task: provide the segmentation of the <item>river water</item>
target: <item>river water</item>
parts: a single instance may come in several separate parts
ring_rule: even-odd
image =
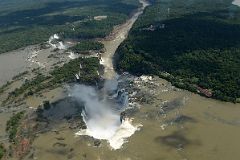
[[[38,45],[34,45],[23,48],[5,53],[1,54],[0,55],[0,86],[1,86],[12,80],[13,77],[18,75],[26,71],[32,72],[31,71],[36,68],[41,68],[42,71],[49,71],[55,63],[56,63],[60,61],[68,61],[69,57],[65,54],[63,54],[66,47],[67,46],[71,45],[72,44],[65,43],[65,47],[61,41],[57,44],[52,44],[48,42],[50,46],[46,48],[42,48]],[[55,39],[53,38],[57,36],[55,33],[55,35],[50,37],[49,41]],[[55,58],[49,58],[50,54],[55,56]],[[55,52],[54,49],[59,47],[59,51]],[[59,37],[56,38],[59,39]]]
[[[98,159],[105,160],[143,160],[154,159],[181,160],[189,159],[198,160],[215,160],[224,159],[238,160],[240,156],[239,149],[240,145],[239,141],[240,129],[240,104],[227,103],[205,98],[187,91],[175,89],[166,81],[158,78],[153,82],[161,86],[152,88],[152,83],[145,83],[139,87],[154,93],[154,97],[151,97],[150,103],[143,103],[137,111],[133,112],[131,116],[134,117],[134,124],[142,124],[141,130],[136,133],[127,139],[127,143],[123,144],[122,148],[117,150],[112,150],[107,141],[102,141],[100,147],[95,147],[93,142],[90,137],[81,136],[75,137],[76,131],[67,129],[63,124],[64,129],[60,133],[49,132],[39,135],[33,143],[34,153],[34,157],[41,160],[47,159],[52,160],[64,160],[73,157],[73,159],[83,159],[94,160]],[[54,145],[59,143],[63,143],[65,147]],[[158,107],[165,103],[167,107]],[[65,140],[58,141],[62,136]]]
[[[134,123],[143,125],[140,131],[131,136],[120,150],[112,150],[107,142],[103,141],[99,147],[94,147],[92,139],[87,136],[74,137],[76,131],[67,129],[63,129],[60,133],[49,132],[39,135],[33,143],[34,154],[24,159],[32,159],[32,157],[42,160],[48,159],[53,160],[79,159],[88,160],[182,160],[239,160],[240,156],[239,147],[240,149],[240,142],[239,138],[240,132],[240,104],[228,103],[206,98],[186,91],[175,88],[168,82],[154,76],[153,80],[148,80],[134,81],[132,84],[139,88],[138,95],[143,94],[142,98],[146,98],[151,95],[148,102],[144,102],[135,110],[133,110],[131,116],[134,117]],[[133,24],[142,10],[140,10],[135,16],[117,29],[113,39],[104,41],[106,51],[103,55],[103,59],[102,64],[106,65],[104,78],[108,79],[112,79],[116,74],[113,68],[112,61],[112,57],[117,48],[126,37]],[[62,139],[60,144],[58,139]],[[62,128],[66,127],[63,124]]]
[[[116,92],[117,86],[118,85],[117,78],[118,77],[113,67],[113,56],[116,50],[126,37],[129,31],[134,23],[137,19],[139,15],[143,13],[143,11],[148,4],[146,1],[140,1],[142,5],[134,15],[127,21],[124,24],[117,27],[114,30],[111,34],[111,38],[106,38],[107,40],[103,42],[106,50],[101,59],[101,63],[104,67],[104,72],[103,76],[105,80],[105,84],[103,88],[103,95],[105,96],[105,100],[100,102],[98,98],[93,98],[92,95],[95,94],[97,95],[96,91],[91,87],[81,86],[75,86],[74,90],[79,87],[79,90],[75,91],[73,95],[85,102],[86,113],[82,115],[87,126],[87,130],[81,130],[75,135],[87,135],[94,138],[102,140],[107,140],[110,145],[112,149],[120,149],[126,140],[130,137],[137,131],[140,129],[141,125],[142,124],[132,125],[132,119],[130,118],[124,120],[120,124],[120,112],[124,109],[118,109],[118,112],[113,108],[124,108],[128,100],[127,93],[124,92],[120,97],[116,97],[116,101],[121,101],[121,105],[114,107],[116,103],[112,103],[109,106],[109,102],[112,98],[107,98],[109,92]],[[89,115],[92,118],[88,118]]]
[[[111,40],[108,40],[102,41],[106,50],[102,57],[101,65],[102,64],[103,64],[105,68],[104,77],[106,79],[113,79],[116,74],[115,70],[113,68],[113,64],[112,59],[113,61],[113,56],[118,47],[126,38],[128,34],[134,23],[137,19],[143,12],[145,8],[150,4],[143,0],[139,0],[142,5],[142,7],[125,23],[121,25],[116,27],[112,34],[113,36],[114,37],[109,39]]]

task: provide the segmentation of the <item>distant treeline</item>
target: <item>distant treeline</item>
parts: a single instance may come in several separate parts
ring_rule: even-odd
[[[167,79],[172,82],[175,86],[196,92],[202,89],[208,92],[212,97],[226,101],[239,102],[240,94],[240,8],[231,4],[231,0],[211,0],[194,0],[190,1],[180,0],[155,0],[153,5],[147,8],[142,16],[137,20],[127,39],[118,49],[116,59],[116,68],[120,71],[128,71],[135,74],[155,74]],[[207,95],[203,91],[202,95]]]
[[[60,1],[53,0],[49,0],[42,2],[36,2],[33,0],[23,1],[20,4],[19,1],[13,0],[11,3],[6,1],[0,2],[0,12],[0,53],[2,53],[13,50],[30,45],[41,43],[47,41],[50,36],[58,32],[63,38],[87,39],[104,37],[110,33],[115,25],[123,23],[128,17],[139,5],[138,0],[132,0],[128,1],[122,0],[117,1],[115,0],[104,0],[106,1],[96,0],[79,1],[71,0],[67,1],[59,0]],[[100,16],[103,15],[108,17],[102,20],[94,20],[94,16]]]

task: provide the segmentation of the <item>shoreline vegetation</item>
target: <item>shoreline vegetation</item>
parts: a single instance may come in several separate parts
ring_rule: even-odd
[[[31,80],[25,82],[20,88],[16,88],[16,89],[9,93],[8,97],[4,102],[3,104],[7,104],[6,103],[19,97],[19,96],[23,96],[23,98],[28,98],[26,97],[31,96],[40,92],[46,89],[53,89],[58,87],[64,84],[65,83],[71,83],[75,81],[76,81],[76,79],[75,75],[78,74],[79,76],[79,82],[86,84],[95,84],[99,81],[100,77],[99,75],[100,67],[99,59],[95,57],[87,58],[83,58],[81,57],[76,59],[72,60],[60,67],[56,67],[47,75],[41,74],[43,73],[38,73],[38,75]],[[81,69],[80,67],[81,64]]]
[[[202,80],[201,78],[209,73],[200,74],[205,70],[200,70],[196,73],[201,75],[192,75],[192,64],[196,65],[196,69],[204,67],[209,68],[208,59],[224,62],[230,51],[233,52],[230,66],[231,65],[237,68],[238,62],[233,55],[238,54],[240,51],[235,48],[214,49],[204,51],[200,49],[192,51],[188,48],[186,53],[181,58],[177,55],[181,53],[176,53],[176,57],[172,58],[162,56],[167,59],[162,59],[160,65],[156,58],[160,58],[157,53],[155,53],[152,49],[156,49],[156,44],[150,44],[142,45],[144,43],[149,41],[155,40],[165,34],[158,29],[163,29],[169,25],[161,20],[159,25],[159,20],[156,21],[148,17],[152,14],[157,14],[152,10],[156,9],[162,12],[161,8],[154,8],[161,6],[164,12],[169,6],[168,2],[162,6],[162,1],[157,0],[154,5],[148,8],[133,27],[127,40],[119,47],[118,51],[119,57],[115,57],[120,60],[116,67],[119,72],[128,71],[134,74],[153,74],[168,80],[175,86],[195,92],[199,91],[202,95],[228,101],[236,102],[236,100],[231,97],[222,98],[222,97],[216,97],[216,93],[215,90],[207,90],[209,84],[208,79],[203,84],[199,84]],[[70,83],[76,81],[76,74],[79,75],[80,82],[91,85],[95,85],[100,79],[101,66],[98,57],[89,57],[85,58],[81,57],[70,61],[61,66],[56,67],[47,74],[38,73],[37,76],[30,80],[25,81],[23,85],[10,93],[7,101],[15,101],[18,97],[22,96],[26,97],[31,96],[45,89],[53,89],[66,83]],[[90,51],[101,52],[104,48],[103,44],[99,42],[91,40],[85,37],[77,37],[80,38],[84,38],[78,44],[70,48],[68,50],[77,53],[85,53]],[[21,125],[20,121],[24,118],[24,112],[19,112],[14,114],[7,123],[7,127],[6,129],[9,134],[9,140],[19,146],[16,136]],[[7,152],[3,145],[0,144],[0,159],[4,157],[5,153]],[[31,140],[26,139],[30,137],[25,137],[21,140],[21,144],[26,144],[29,148]],[[0,88],[0,95],[13,82],[11,81]],[[17,80],[29,72],[24,72],[13,78]],[[164,69],[161,65],[165,60],[169,65],[167,69]],[[42,106],[48,109],[50,105],[49,101],[45,101]],[[189,32],[188,27],[181,35],[184,39],[185,32]],[[153,45],[151,49],[145,50],[148,45]],[[175,19],[178,13],[175,13],[171,18]],[[137,45],[141,45],[140,50],[135,49]],[[237,70],[232,72],[229,78],[233,76]],[[142,38],[141,36],[146,34],[147,39]],[[150,37],[156,33],[156,39]],[[164,20],[169,19],[168,15],[162,14],[166,16]],[[176,68],[180,68],[181,70],[175,73]],[[175,64],[175,61],[177,57],[179,64]],[[176,7],[180,7],[170,0]],[[185,70],[188,66],[190,69],[186,72]],[[28,147],[23,154],[28,152]],[[134,40],[138,44],[132,44]],[[167,53],[173,53],[170,49]],[[223,74],[229,70],[223,70]],[[224,68],[226,63],[221,64]],[[234,89],[230,88],[229,93]],[[221,57],[224,52],[225,57]],[[186,68],[181,68],[185,64]],[[221,90],[221,94],[226,93]],[[102,37],[99,34],[97,38]],[[197,63],[199,60],[203,60],[201,62]],[[168,32],[165,38],[168,37]],[[171,43],[174,40],[170,39]],[[240,94],[236,93],[237,97]],[[211,72],[215,71],[213,68]],[[219,81],[213,81],[219,83]],[[176,38],[173,34],[174,39]]]
[[[44,71],[39,68],[33,69],[32,72],[28,71],[19,74],[0,88],[0,95],[6,99],[1,103],[1,107],[6,106],[6,108],[20,106],[24,107],[16,111],[6,124],[6,131],[9,136],[9,148],[5,149],[4,145],[0,145],[0,159],[10,156],[15,157],[15,151],[18,157],[22,157],[29,151],[29,147],[33,137],[29,131],[26,136],[21,137],[23,133],[22,129],[25,122],[25,116],[24,108],[27,104],[26,98],[33,96],[43,96],[41,92],[52,90],[65,84],[70,84],[76,82],[92,85],[96,85],[101,79],[99,72],[103,72],[99,57],[89,55],[92,53],[96,54],[104,51],[104,45],[98,41],[110,35],[114,27],[125,22],[128,18],[140,5],[139,0],[133,0],[127,1],[123,0],[117,1],[113,0],[101,1],[91,1],[77,2],[71,0],[67,2],[57,1],[52,0],[52,3],[48,3],[38,8],[23,10],[19,11],[11,10],[5,14],[0,14],[0,54],[25,47],[34,44],[39,44],[43,46],[50,36],[57,33],[62,39],[71,39],[79,42],[74,46],[71,47],[63,53],[71,51],[81,56],[77,58],[58,65],[54,64],[50,70]],[[105,18],[98,19],[94,18],[101,15]],[[53,50],[51,54],[58,53],[58,50]],[[42,104],[51,102],[45,99]],[[20,85],[13,86],[20,81]],[[0,13],[3,8],[0,7]]]
[[[17,133],[19,129],[20,123],[21,125],[21,120],[22,120],[24,116],[24,112],[22,111],[20,112],[19,112],[15,114],[7,121],[6,130],[8,132],[9,136],[8,139],[9,137],[9,142],[13,143],[17,143]]]
[[[50,36],[56,33],[63,39],[71,39],[79,42],[67,50],[79,54],[87,55],[90,53],[104,52],[104,45],[98,41],[110,35],[114,27],[121,24],[126,21],[131,14],[140,6],[139,0],[131,0],[127,2],[123,0],[119,1],[109,0],[105,2],[96,1],[90,2],[77,2],[70,0],[66,5],[63,1],[57,2],[53,2],[44,4],[42,8],[38,8],[23,10],[20,15],[20,11],[11,10],[6,14],[0,14],[1,21],[0,22],[0,42],[3,41],[0,45],[0,53],[4,53],[33,44],[39,44],[43,46]],[[54,65],[55,67],[50,73],[38,71],[38,69],[34,69],[34,77],[23,81],[23,85],[10,92],[7,99],[1,104],[4,104],[11,99],[21,96],[25,97],[33,95],[33,94],[49,87],[51,88],[60,86],[60,83],[69,83],[71,79],[75,79],[75,74],[79,73],[79,64],[82,60],[83,72],[81,75],[81,82],[90,84],[94,84],[98,81],[100,68],[99,59],[94,57],[88,57],[87,59],[79,58],[66,63],[64,66]],[[22,72],[0,88],[0,94],[4,93],[16,79],[23,79],[27,72]],[[49,22],[45,24],[41,21],[41,25],[36,19],[40,18],[38,16],[44,16],[44,20],[46,19],[53,24],[49,27]],[[58,9],[61,11],[56,12],[55,4],[58,4],[59,6],[64,5],[64,9],[60,8]],[[20,23],[22,27],[16,28],[10,26],[16,26],[16,23]],[[10,22],[7,17],[13,18],[16,22],[14,23]],[[22,4],[23,8],[29,4]],[[97,19],[94,17],[100,17],[103,15],[101,19]],[[36,32],[32,33],[32,29],[36,29]],[[37,37],[36,41],[31,39]],[[13,34],[15,38],[10,38]],[[4,8],[0,7],[0,11]],[[26,16],[30,16],[25,20]],[[58,20],[62,18],[61,22]],[[26,30],[28,32],[23,34]],[[102,6],[99,8],[96,6]],[[21,36],[27,36],[28,38]],[[71,67],[72,64],[75,67]]]
[[[193,0],[191,3],[183,0],[178,1],[170,0],[166,1],[162,0],[154,0],[152,5],[147,8],[134,25],[130,32],[128,37],[120,46],[117,51],[115,56],[116,68],[118,72],[122,72],[126,71],[138,75],[146,74],[151,75],[157,75],[169,81],[175,86],[208,97],[224,101],[236,103],[240,102],[240,38],[240,8],[234,5],[228,0],[219,1],[215,0],[210,2],[206,0]]]
[[[0,144],[0,160],[4,157],[6,150],[3,144]]]
[[[111,0],[103,1],[83,1],[77,2],[73,0],[69,0],[68,2],[52,0],[48,2],[43,2],[39,5],[33,3],[32,9],[27,8],[29,4],[24,1],[21,5],[21,9],[17,10],[14,8],[9,7],[7,14],[0,14],[0,53],[3,53],[14,50],[31,45],[42,43],[47,41],[52,34],[59,33],[62,38],[67,39],[88,39],[103,38],[110,34],[114,26],[122,23],[127,20],[131,13],[139,7],[140,3],[136,0],[125,1],[123,0],[117,1]],[[104,16],[107,17],[99,20],[94,17]],[[0,6],[0,12],[6,9],[6,8]],[[12,2],[9,5],[12,5],[17,2]],[[7,0],[4,5],[1,6],[7,5]],[[23,10],[25,6],[26,10]]]

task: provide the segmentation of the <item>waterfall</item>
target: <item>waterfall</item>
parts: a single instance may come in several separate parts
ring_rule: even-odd
[[[76,98],[81,101],[85,105],[83,110],[82,115],[88,129],[81,130],[75,134],[78,135],[87,135],[92,137],[96,139],[104,140],[108,141],[112,149],[120,149],[128,137],[129,137],[133,134],[139,129],[140,125],[132,125],[132,119],[125,118],[121,123],[120,119],[120,115],[123,110],[127,107],[128,103],[128,93],[123,89],[118,89],[118,83],[116,79],[114,80],[110,80],[105,82],[105,88],[101,91],[96,90],[94,87],[83,85],[75,85],[70,91],[70,95]],[[113,98],[112,96],[117,94],[118,95]],[[108,97],[106,98],[101,98],[101,96]]]

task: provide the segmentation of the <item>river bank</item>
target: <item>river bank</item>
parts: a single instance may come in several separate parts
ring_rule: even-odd
[[[72,57],[72,54],[65,51],[67,49],[63,47],[63,43],[59,42],[61,44],[59,48],[54,44],[53,45],[52,41],[58,41],[59,38],[57,33],[49,38],[49,41],[45,44],[31,46],[21,49],[0,55],[4,61],[1,65],[5,65],[6,62],[8,64],[4,67],[1,67],[1,74],[6,74],[0,77],[4,76],[0,85],[7,83],[6,88],[4,85],[3,91],[0,97],[1,101],[0,105],[4,105],[5,109],[0,114],[5,114],[9,116],[1,116],[4,120],[1,125],[1,140],[8,139],[5,131],[5,127],[4,123],[9,119],[11,115],[15,113],[23,110],[28,111],[34,111],[46,101],[52,103],[62,98],[67,96],[65,93],[67,88],[61,87],[49,90],[45,90],[28,97],[24,99],[20,99],[16,101],[5,104],[5,101],[8,97],[9,93],[20,87],[27,81],[32,79],[40,74],[46,75],[56,66],[61,66],[69,61],[69,59],[74,59],[76,56]],[[110,37],[119,38],[125,38],[121,36],[115,37],[112,34],[124,31],[125,32],[120,34],[127,34],[131,26],[145,7],[144,5],[143,8],[141,8],[134,14],[132,18],[123,25],[119,25],[119,26],[115,28]],[[18,64],[12,69],[10,64],[14,64]],[[116,50],[121,41],[114,46]],[[111,55],[110,53],[109,56],[113,55],[115,51],[111,51]],[[127,31],[125,31],[125,27],[129,27]],[[97,56],[95,55],[91,55],[88,57]],[[64,46],[69,43],[65,42]],[[10,107],[12,109],[6,109]]]
[[[237,160],[240,155],[238,151],[239,145],[237,140],[240,133],[240,121],[239,117],[240,109],[240,105],[231,103],[222,102],[202,97],[187,91],[176,88],[166,81],[158,77],[144,76],[139,77],[125,73],[118,76],[123,85],[122,87],[128,91],[129,95],[129,106],[126,110],[127,116],[133,118],[133,125],[142,124],[141,130],[124,141],[128,141],[120,149],[114,150],[110,147],[107,141],[100,141],[88,136],[75,136],[75,133],[79,131],[79,126],[69,126],[68,121],[54,125],[49,131],[36,134],[35,139],[32,144],[30,153],[22,159],[29,160],[36,159],[43,160],[47,159],[52,160],[80,159],[89,160],[101,159],[118,160],[136,160],[155,159],[184,160],[188,159],[201,160],[211,160],[228,159]],[[113,68],[112,57],[118,46],[126,37],[134,21],[129,21],[117,30],[112,38],[103,41],[106,51],[102,56],[102,64],[106,67],[102,78],[109,79],[115,78],[116,74]],[[66,114],[72,110],[67,106],[70,104],[65,104],[60,108],[56,108],[56,112],[52,112],[48,115],[54,116],[55,115],[64,117],[65,112],[67,120],[70,117]],[[63,91],[61,88],[51,92],[47,91],[48,97],[56,96]],[[30,106],[37,102],[38,97],[32,98],[29,103]],[[65,94],[61,98],[69,96]]]
[[[64,49],[56,49],[47,42],[44,44],[34,45],[2,54],[0,54],[0,78],[1,76],[0,85],[1,89],[0,94],[0,115],[1,119],[0,128],[0,141],[8,145],[8,136],[6,132],[6,125],[8,120],[16,113],[21,111],[25,111],[30,112],[35,110],[45,101],[53,102],[58,100],[65,96],[63,91],[65,91],[64,86],[46,90],[40,92],[28,97],[22,95],[8,102],[6,101],[11,93],[22,86],[27,82],[30,81],[40,74],[46,75],[56,66],[60,66],[66,63],[70,60],[68,52],[66,54]],[[66,45],[73,45],[67,42]]]
[[[236,140],[240,132],[240,121],[239,117],[240,109],[240,104],[227,103],[205,98],[193,93],[175,88],[169,82],[157,77],[150,77],[146,76],[136,77],[127,74],[120,76],[129,83],[124,83],[129,93],[129,107],[126,111],[128,117],[134,117],[133,125],[138,124],[142,124],[141,130],[132,135],[120,149],[116,150],[112,150],[106,141],[99,142],[92,138],[87,136],[73,136],[79,128],[69,129],[67,123],[57,127],[52,131],[43,133],[38,135],[33,143],[34,152],[30,152],[38,159],[49,159],[53,160],[58,159],[67,159],[70,157],[78,159],[108,159],[113,160],[118,159],[125,160],[130,159],[134,160],[145,159],[167,159],[171,160],[182,159],[194,159],[199,160],[204,159],[208,160],[229,159],[237,160],[239,156],[238,150],[239,144]],[[48,145],[44,142],[48,140]],[[29,156],[25,159],[31,159]],[[53,132],[55,130],[60,132]]]
[[[133,124],[143,124],[141,130],[128,139],[128,143],[124,144],[120,150],[111,150],[106,140],[96,144],[95,140],[87,136],[74,137],[73,135],[79,130],[72,130],[66,129],[58,133],[52,132],[44,133],[37,137],[33,144],[34,151],[34,157],[41,159],[70,159],[74,158],[79,159],[113,159],[126,160],[130,159],[134,160],[145,159],[167,159],[171,160],[182,159],[210,160],[229,159],[237,160],[239,156],[237,149],[240,146],[236,140],[240,132],[238,115],[240,112],[240,108],[239,104],[227,103],[202,97],[193,93],[176,88],[167,81],[157,77],[141,76],[143,77],[137,77],[124,73],[127,75],[121,75],[127,82],[125,87],[129,92],[129,97],[130,105],[127,111],[127,115],[134,118]],[[124,31],[115,33],[116,40],[112,39],[108,41],[103,41],[107,50],[103,55],[103,59],[102,64],[106,66],[105,71],[104,78],[110,79],[116,76],[112,66],[112,54],[114,53],[118,43],[122,41],[127,34]],[[44,142],[46,140],[50,143],[47,147]],[[54,145],[59,143],[63,145]],[[65,140],[58,140],[61,138]]]
[[[113,57],[117,49],[122,42],[127,38],[128,34],[128,33],[137,19],[143,12],[145,8],[149,5],[150,5],[147,1],[143,0],[138,1],[142,4],[142,7],[137,10],[132,16],[132,17],[123,24],[116,27],[114,29],[111,34],[102,41],[101,41],[104,45],[106,51],[103,53],[101,62],[100,63],[105,67],[104,76],[105,79],[113,79],[116,74],[116,73],[113,66]]]
[[[49,72],[56,64],[65,63],[69,61],[69,53],[65,53],[65,52],[67,48],[57,48],[48,42],[46,42],[46,43],[38,45],[34,45],[23,48],[2,54],[0,54],[0,86],[1,86],[12,80],[15,76],[17,76],[22,73],[27,72],[31,72],[35,69],[39,69],[45,73]],[[71,46],[75,43],[74,42],[68,41],[63,44],[67,47]]]

